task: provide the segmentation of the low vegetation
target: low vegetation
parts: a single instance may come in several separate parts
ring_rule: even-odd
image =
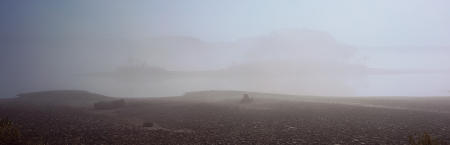
[[[428,133],[424,133],[423,135],[419,136],[412,136],[412,135],[408,137],[409,139],[409,141],[410,145],[447,145],[447,143],[442,140],[437,139],[433,139]]]
[[[21,139],[21,134],[19,130],[13,122],[7,118],[3,118],[1,119],[0,120],[0,144],[5,145],[18,145],[22,144]]]

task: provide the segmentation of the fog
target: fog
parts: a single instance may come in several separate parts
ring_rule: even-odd
[[[181,95],[186,92],[204,90],[235,90],[289,94],[331,96],[448,96],[450,92],[450,45],[449,41],[450,7],[446,1],[379,1],[375,2],[346,0],[342,2],[328,1],[315,2],[299,1],[224,1],[220,2],[198,1],[94,1],[59,1],[43,0],[30,2],[4,1],[0,2],[1,13],[0,32],[0,97],[10,97],[23,92],[46,90],[86,90],[111,96],[130,97],[149,97]]]

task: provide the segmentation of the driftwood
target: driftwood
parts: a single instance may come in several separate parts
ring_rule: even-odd
[[[124,106],[125,106],[125,102],[124,99],[118,99],[120,100],[107,101],[103,101],[95,103],[94,106],[95,109],[103,110],[112,109],[120,108]]]
[[[154,125],[154,123],[152,122],[144,122],[143,125],[143,127],[153,127]]]

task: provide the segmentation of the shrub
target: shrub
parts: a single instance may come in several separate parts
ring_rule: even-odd
[[[424,133],[422,136],[418,136],[415,138],[416,137],[411,135],[407,138],[409,138],[409,144],[412,145],[446,145],[446,143],[444,141],[436,139],[432,139],[432,138],[428,133]]]
[[[7,118],[3,118],[5,119],[0,119],[0,144],[5,145],[17,145],[22,144],[21,139],[21,134],[19,130],[13,122]]]

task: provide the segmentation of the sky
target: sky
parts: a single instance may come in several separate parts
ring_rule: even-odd
[[[63,1],[55,0],[40,0],[30,1],[2,0],[0,4],[0,96],[10,96],[23,92],[56,89],[80,89],[118,96],[163,96],[178,95],[188,91],[215,89],[226,89],[312,95],[349,96],[446,96],[450,95],[450,24],[450,2],[443,0],[376,0],[317,0],[313,1],[291,0],[227,0],[220,1],[198,0],[100,0],[96,1],[84,0]],[[166,75],[155,75],[158,69]]]

